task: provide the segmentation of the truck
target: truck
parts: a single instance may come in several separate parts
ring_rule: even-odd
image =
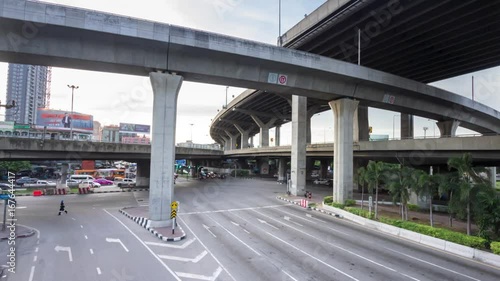
[[[44,180],[39,180],[34,183],[26,183],[22,186],[24,187],[29,188],[43,188],[52,187],[56,187],[56,183]]]

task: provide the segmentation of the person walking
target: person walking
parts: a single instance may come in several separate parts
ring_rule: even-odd
[[[68,213],[66,209],[65,211],[65,206],[63,201],[62,199],[60,205],[59,214],[57,215],[61,215],[61,212],[65,212],[66,214]]]

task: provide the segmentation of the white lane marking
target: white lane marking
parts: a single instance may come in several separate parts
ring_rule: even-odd
[[[72,262],[72,258],[71,247],[63,247],[58,245],[53,249],[58,252],[63,251],[69,252],[68,253],[69,257],[69,261]]]
[[[240,226],[238,223],[231,221],[232,224],[236,226]]]
[[[163,259],[166,259],[179,261],[196,263],[198,262],[207,255],[208,252],[207,251],[203,251],[203,252],[194,258],[184,258],[175,256],[159,255],[158,256]]]
[[[27,280],[31,281],[33,280],[35,267],[36,266],[32,266],[31,269],[29,277],[29,279]]]
[[[233,225],[241,227],[243,231],[247,233],[248,234],[250,234],[250,232],[248,231],[239,224],[235,222],[231,221],[231,222]]]
[[[93,249],[90,249],[91,256],[92,255],[94,254]]]
[[[209,230],[209,227],[203,224],[203,226],[209,233],[213,235],[213,237],[216,237],[216,235]]]
[[[274,205],[258,207],[253,207],[234,209],[225,209],[221,210],[205,211],[192,212],[182,213],[184,215],[203,214],[215,213],[226,212],[239,211],[250,210],[259,209],[274,208],[288,206],[294,204],[286,204],[282,205]]]
[[[17,207],[16,205],[16,210],[20,209],[24,209],[28,207],[25,206],[21,206]]]
[[[33,261],[34,262],[38,261],[37,260],[37,255],[35,255]]]
[[[101,271],[99,267],[96,268],[98,275],[101,275]]]
[[[342,250],[355,256],[362,259],[391,271],[396,272],[402,275],[404,274],[394,269],[379,263],[367,258],[353,252],[342,247],[341,247],[329,242],[326,242],[329,245],[338,249]],[[284,225],[306,235],[324,243],[325,243],[324,241],[319,238],[316,237],[292,226],[291,226],[284,223],[282,224]],[[259,214],[272,220],[279,221],[275,219],[257,211],[253,211]]]
[[[180,272],[176,272],[177,276],[193,279],[203,280],[214,281],[222,271],[222,267],[218,267],[216,271],[211,275],[213,276],[207,276],[195,274]]]
[[[112,243],[120,243],[127,253],[128,252],[130,251],[127,248],[120,239],[110,238],[106,238],[106,241]]]
[[[35,252],[38,252],[39,248],[40,247],[36,247],[35,250]]]
[[[198,237],[192,230],[189,226],[184,220],[183,218],[179,217],[179,219],[193,235],[199,242],[209,253],[212,257],[219,265],[219,266],[223,268],[226,273],[232,278],[232,280],[236,281],[236,280],[230,273],[222,264],[213,254]]]
[[[81,225],[80,226],[83,230],[83,225]]]
[[[148,245],[150,245],[164,247],[179,249],[184,249],[196,240],[197,239],[193,238],[185,242],[184,244],[180,245],[175,245],[163,243],[153,242],[144,242]]]
[[[343,234],[347,236],[349,236],[349,234],[345,232],[329,227],[325,225],[320,226],[323,227],[335,232]],[[309,221],[311,220],[306,219],[296,215],[288,213],[284,211],[278,209],[274,209],[281,212],[282,212],[291,216],[298,217],[296,218],[302,219],[311,223],[316,223]],[[312,215],[306,214],[306,216],[310,216],[312,217],[310,218],[316,219],[314,218],[312,216]],[[322,220],[317,219],[318,220],[325,223],[327,222]]]
[[[88,239],[87,235],[84,235],[85,239]]]
[[[72,220],[76,221],[75,217],[74,219],[73,217]]]
[[[407,257],[427,264],[456,274],[459,275],[460,275],[473,280],[480,281],[480,279],[477,279],[467,275],[457,272],[452,270],[435,264],[418,258],[396,251],[386,247],[383,247],[386,249],[393,252],[403,255]]]
[[[283,270],[281,271],[293,280],[295,281],[299,281],[296,279],[285,271]]]
[[[224,230],[241,243],[247,247],[247,248],[251,250],[259,256],[261,256],[262,255],[247,244],[237,237],[227,229],[214,219],[211,217],[207,215],[208,219],[209,218],[217,224]]]
[[[292,221],[291,221],[290,217],[286,216],[284,216],[284,219],[293,223],[299,226],[303,227],[304,226],[296,222]]]
[[[243,231],[244,231],[248,234],[250,234],[250,232],[243,228],[242,227]]]
[[[148,251],[168,270],[168,272],[172,274],[177,281],[183,281],[163,262],[141,239],[135,234],[135,232],[134,234],[130,228],[129,228],[121,221],[115,216],[113,215],[105,209],[102,209],[116,220],[132,234]]]
[[[312,219],[316,220],[320,222],[326,223],[326,221],[313,217],[311,214],[306,214],[306,216]]]
[[[268,225],[278,230],[280,229],[276,227],[275,226],[270,224],[266,221],[259,219],[257,219],[260,223]]]

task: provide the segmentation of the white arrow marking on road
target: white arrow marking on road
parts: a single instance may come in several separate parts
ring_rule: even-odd
[[[259,219],[258,220],[259,222],[265,224],[266,224],[274,228],[279,230],[280,229],[276,227],[263,220]]]
[[[284,216],[284,219],[291,222],[295,224],[303,227],[304,226],[296,222],[290,220],[290,217],[286,216]]]
[[[120,243],[127,253],[128,252],[130,251],[126,248],[126,247],[121,241],[120,239],[108,238],[106,238],[106,241],[109,242]]]
[[[209,227],[203,224],[203,227],[215,237],[217,236],[209,230]]]
[[[202,280],[214,281],[222,271],[222,269],[221,267],[217,267],[219,268],[214,272],[212,276],[206,276],[195,274],[180,272],[175,272],[179,277],[183,277],[188,278]]]
[[[55,247],[55,251],[59,252],[60,251],[67,251],[69,255],[69,261],[72,262],[72,258],[71,247],[63,247],[58,245]]]
[[[326,222],[323,220],[315,218],[311,215],[310,214],[306,214],[306,216],[313,219],[321,222]]]
[[[159,255],[157,256],[163,259],[176,260],[178,261],[189,262],[191,262],[196,263],[202,259],[208,253],[207,251],[203,251],[202,253],[193,259],[174,256]]]
[[[145,244],[149,245],[165,247],[180,249],[184,249],[196,240],[194,237],[193,239],[186,241],[184,244],[180,245],[173,245],[164,243],[152,242],[145,242]]]

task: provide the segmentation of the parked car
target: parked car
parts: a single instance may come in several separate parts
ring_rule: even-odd
[[[11,189],[11,185],[6,183],[0,183],[0,189],[3,190],[9,190]]]
[[[100,184],[101,186],[104,185],[112,185],[115,183],[112,181],[108,180],[104,178],[97,178],[99,179],[95,179],[94,182]]]
[[[136,181],[132,179],[126,178],[120,179],[122,180],[117,181],[117,186],[121,188],[124,187],[135,187],[136,185]]]
[[[43,180],[39,180],[33,183],[27,183],[23,184],[24,187],[35,188],[53,187],[56,187],[56,183],[54,182]]]
[[[68,179],[66,182],[66,186],[69,188],[75,188],[79,186],[80,181],[78,180]]]
[[[20,179],[16,180],[16,184],[22,186],[27,183],[32,184],[32,183],[36,183],[38,180],[37,178],[25,177],[21,177]]]
[[[100,185],[99,183],[92,180],[84,180],[79,183],[81,184],[86,184],[91,185],[89,186],[93,188],[97,188],[101,187],[101,183]]]
[[[329,186],[327,185],[332,185],[333,183],[332,179],[317,179],[312,183],[317,184],[325,185]]]

